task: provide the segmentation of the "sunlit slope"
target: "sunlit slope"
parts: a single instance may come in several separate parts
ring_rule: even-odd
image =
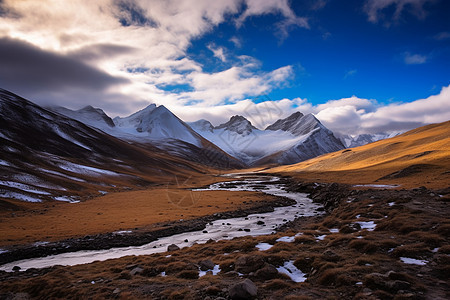
[[[270,169],[271,172],[291,172],[298,177],[350,183],[379,183],[400,184],[404,186],[424,185],[429,186],[440,186],[445,187],[450,185],[450,121],[434,124],[415,129],[399,136],[358,147],[331,153],[298,164]]]

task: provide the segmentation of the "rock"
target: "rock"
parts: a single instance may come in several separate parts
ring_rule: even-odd
[[[199,264],[200,270],[204,271],[211,270],[214,268],[215,264],[210,260],[202,260],[204,261],[200,261]]]
[[[267,264],[267,265],[260,269],[255,272],[254,276],[259,279],[267,280],[275,278],[278,274],[278,271],[275,266],[271,265],[272,264]]]
[[[245,232],[250,232],[252,230],[245,228],[247,229],[244,229]]]
[[[235,262],[235,270],[238,272],[245,274],[256,271],[263,267],[265,263],[263,259],[260,255],[243,255],[245,256],[240,256]]]
[[[180,249],[177,245],[173,244],[172,244],[168,246],[167,251],[172,252],[172,251],[176,251]]]
[[[11,269],[14,271],[18,271],[21,270],[21,267],[17,266],[15,266]]]
[[[230,298],[234,300],[241,300],[252,299],[256,297],[257,295],[257,288],[255,284],[250,280],[249,279],[245,279],[244,281],[238,283],[231,286],[228,291],[229,293]]]
[[[145,270],[139,267],[136,267],[130,271],[130,275],[135,276],[133,275],[140,274]]]
[[[259,221],[255,224],[259,225],[263,225],[266,223],[262,221]]]

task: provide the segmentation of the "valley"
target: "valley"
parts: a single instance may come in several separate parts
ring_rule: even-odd
[[[192,124],[184,123],[164,107],[151,106],[128,117],[113,120],[101,111],[90,107],[77,111],[42,108],[27,100],[3,90],[1,94],[1,114],[0,201],[0,299],[29,298],[216,299],[238,299],[235,292],[249,292],[245,299],[257,298],[312,299],[322,298],[359,299],[445,299],[449,297],[450,250],[448,208],[450,197],[450,122],[427,125],[393,137],[354,148],[347,148],[313,116],[296,113],[260,131],[243,117],[233,116],[229,122],[216,126],[203,122]]]

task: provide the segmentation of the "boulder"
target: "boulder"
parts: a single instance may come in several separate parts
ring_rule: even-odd
[[[252,272],[254,272],[264,267],[265,263],[263,259],[260,255],[246,255],[239,257],[235,262],[235,269],[236,271],[244,274],[248,274]]]
[[[215,264],[210,260],[202,260],[204,261],[200,261],[199,264],[200,270],[204,271],[211,270],[215,267]]]
[[[168,246],[167,251],[172,252],[172,251],[176,251],[180,249],[179,246],[175,245],[176,244],[172,244]]]
[[[246,279],[243,281],[235,284],[230,287],[228,291],[229,293],[230,298],[234,300],[243,300],[252,299],[256,297],[257,295],[257,288],[255,284],[250,280]]]
[[[256,278],[264,280],[267,280],[275,278],[278,274],[278,271],[275,266],[271,265],[272,264],[267,264],[262,268],[256,271],[254,275],[255,277]]]

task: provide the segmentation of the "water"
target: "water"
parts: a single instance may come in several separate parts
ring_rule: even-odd
[[[273,233],[275,228],[287,222],[303,216],[312,216],[322,214],[319,210],[321,206],[313,202],[302,193],[290,193],[285,190],[285,186],[277,177],[271,176],[230,174],[229,176],[240,180],[217,183],[213,184],[206,189],[198,189],[193,191],[200,193],[205,190],[253,191],[261,191],[271,195],[287,197],[296,201],[295,205],[275,208],[273,212],[253,214],[246,217],[234,218],[217,220],[207,225],[204,230],[184,233],[162,238],[147,244],[140,246],[124,247],[101,250],[78,251],[38,258],[28,259],[14,262],[0,266],[0,270],[11,271],[14,266],[20,266],[22,271],[31,268],[43,268],[58,265],[77,265],[134,255],[147,255],[166,251],[169,244],[177,244],[180,248],[191,246],[195,243],[201,244],[211,239],[216,240],[231,239],[236,237],[265,235]],[[265,222],[258,226],[258,221]]]

